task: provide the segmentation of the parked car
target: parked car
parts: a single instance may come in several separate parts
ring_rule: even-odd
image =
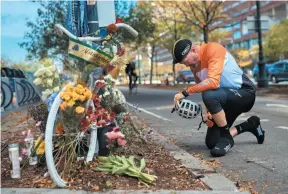
[[[176,74],[176,79],[177,83],[182,82],[186,83],[186,82],[190,83],[190,82],[194,81],[194,76],[192,72],[190,71],[192,70],[180,70],[182,71],[178,71]]]
[[[258,64],[256,64],[253,69],[253,78],[255,79],[256,83],[259,77],[259,68]],[[269,69],[271,68],[273,64],[265,64],[266,74],[268,78],[269,76]]]
[[[268,71],[268,76],[269,80],[273,82],[273,83],[277,83],[281,81],[288,81],[288,60],[281,60],[283,61],[279,61],[272,64]]]

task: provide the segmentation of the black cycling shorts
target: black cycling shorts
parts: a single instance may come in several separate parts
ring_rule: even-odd
[[[252,91],[244,88],[237,89],[221,88],[217,88],[219,89],[202,92],[202,98],[204,103],[208,110],[212,115],[217,113],[221,111],[223,109],[226,115],[226,118],[228,126],[231,127],[236,118],[242,113],[250,111],[253,106],[255,102],[255,92],[250,92]]]
[[[255,92],[251,92],[251,90],[243,88],[237,89],[221,88],[217,88],[219,89],[206,91],[202,93],[202,98],[204,103],[208,110],[211,114],[215,114],[223,110],[224,110],[226,116],[227,124],[230,128],[234,122],[241,113],[247,112],[251,110],[255,102]],[[214,123],[214,127],[208,128],[205,141],[208,148],[210,149],[214,148],[220,137],[220,132],[215,122]]]

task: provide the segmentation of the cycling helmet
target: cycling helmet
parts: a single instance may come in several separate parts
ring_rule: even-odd
[[[195,118],[201,111],[201,107],[198,103],[185,99],[181,99],[183,100],[178,101],[176,105],[175,104],[175,109],[179,116],[189,119]]]

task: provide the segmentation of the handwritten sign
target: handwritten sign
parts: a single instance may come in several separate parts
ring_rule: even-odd
[[[93,63],[99,66],[104,66],[108,64],[113,58],[113,57],[106,53],[98,49],[96,50],[94,49],[89,45],[85,43],[74,39],[70,39],[69,42],[69,46],[68,50],[69,56],[78,59],[83,60],[88,62]]]

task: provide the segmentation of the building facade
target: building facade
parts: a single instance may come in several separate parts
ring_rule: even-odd
[[[255,31],[256,1],[241,1],[225,1],[223,4],[223,12],[229,16],[227,20],[215,22],[214,26],[220,27],[220,28],[229,32],[229,37],[224,40],[220,40],[220,43],[225,46],[228,50],[236,48],[244,48],[250,49],[254,45],[258,45],[258,35]],[[260,1],[261,9],[261,26],[264,37],[265,36],[272,24],[277,24],[283,19],[288,19],[288,1]]]

